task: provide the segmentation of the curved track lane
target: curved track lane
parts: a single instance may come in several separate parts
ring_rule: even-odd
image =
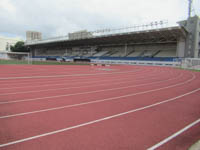
[[[126,149],[147,149],[170,136],[194,121],[200,118],[200,112],[199,108],[200,104],[200,73],[192,72],[170,68],[137,66],[113,66],[109,67],[110,71],[105,71],[99,67],[79,66],[67,68],[63,66],[42,66],[40,69],[33,66],[8,66],[8,70],[3,68],[4,73],[1,77],[0,96],[0,149],[10,150],[14,149],[18,150],[33,149],[56,149],[60,150],[69,149],[89,149],[113,149],[117,150]],[[158,149],[178,149],[183,150],[188,148],[200,135],[194,133],[200,131],[197,125],[166,143],[158,147]],[[184,144],[179,141],[184,138],[191,135],[194,135]],[[17,67],[18,71],[9,70],[9,67],[13,68]],[[59,76],[53,79],[51,76],[64,75],[65,77]],[[4,80],[7,72],[9,78]],[[32,78],[16,78],[28,76]],[[64,72],[68,72],[66,77]],[[86,76],[92,73],[92,76]],[[17,88],[12,86],[16,84]],[[38,73],[34,72],[38,69]],[[39,86],[41,82],[41,89]]]

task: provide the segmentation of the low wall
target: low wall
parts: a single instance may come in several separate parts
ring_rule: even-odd
[[[91,63],[112,64],[121,64],[134,65],[138,65],[153,66],[167,66],[176,67],[180,67],[180,62],[176,62],[160,61],[133,61],[117,60],[99,60],[93,59],[92,58]]]

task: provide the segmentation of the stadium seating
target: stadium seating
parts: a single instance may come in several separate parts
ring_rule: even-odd
[[[125,50],[123,49],[118,49],[114,48],[109,50],[109,48],[102,50],[92,49],[72,50],[68,50],[66,53],[66,50],[60,50],[58,53],[58,50],[47,50],[44,54],[42,50],[41,53],[36,55],[41,55],[33,58],[45,58],[49,60],[65,58],[66,59],[83,58],[95,59],[104,60],[128,60],[147,61],[173,61],[174,58],[176,58],[176,51],[172,49],[166,50],[154,50],[153,48],[151,49],[143,50],[139,49],[135,50],[131,49],[127,49],[127,54],[125,54]]]
[[[130,54],[126,57],[139,57],[140,56],[145,52],[140,50],[136,50],[134,51]]]
[[[158,54],[153,57],[175,57],[176,55],[176,51],[172,50],[161,50]]]
[[[107,53],[109,52],[107,51],[101,51],[93,55],[95,57],[99,57],[103,56]]]

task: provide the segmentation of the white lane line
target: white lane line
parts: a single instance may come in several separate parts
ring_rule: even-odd
[[[97,86],[96,84],[94,85],[77,86],[64,88],[56,88],[41,90],[23,91],[25,92],[16,92],[6,93],[0,94],[0,96],[10,95],[21,94],[31,93],[38,92],[53,91],[63,90],[72,89],[81,88],[90,87],[94,87],[108,85],[113,85],[126,83],[130,83],[134,82],[138,80],[145,79],[147,79],[147,77],[143,77],[141,78],[134,78],[134,80],[130,81],[124,81],[124,79],[122,80],[105,80],[90,82],[84,82],[89,84],[93,83],[97,83],[101,82],[101,83],[105,81],[113,82],[118,81],[118,82],[110,84],[111,83],[98,84]],[[155,76],[148,76],[148,80],[151,79],[151,80],[156,79],[157,79],[158,75],[153,75]],[[127,79],[129,79],[128,77]],[[151,77],[153,78],[150,78]],[[119,82],[120,81],[122,82]]]
[[[92,104],[97,103],[108,101],[110,101],[118,99],[125,98],[138,95],[144,94],[157,91],[162,90],[167,88],[171,88],[169,87],[164,87],[166,88],[162,88],[151,90],[135,93],[121,96],[114,97],[103,99],[92,101],[81,103],[69,105],[67,105],[59,107],[50,108],[48,109],[38,110],[30,112],[21,113],[8,115],[4,116],[0,116],[0,119],[2,119],[21,116],[32,114],[44,112],[58,110],[72,107],[76,107],[84,105]]]
[[[62,97],[65,97],[79,95],[88,94],[102,92],[108,91],[119,90],[123,89],[136,87],[148,85],[161,83],[164,82],[176,79],[181,77],[183,75],[181,74],[180,76],[173,78],[162,81],[153,82],[153,83],[142,84],[131,86],[122,87],[118,88],[115,88],[100,90],[91,91],[87,92],[75,93],[71,94],[59,95],[46,97],[34,98],[30,99],[18,100],[10,101],[0,102],[0,105],[5,104],[15,103],[24,102],[35,101],[37,100],[50,99]],[[194,75],[193,76],[192,81],[195,78]],[[186,81],[186,84],[187,82],[188,83],[187,81],[189,81],[192,79]],[[182,84],[185,83],[185,82],[184,82],[182,83],[180,84]]]
[[[18,77],[14,77],[0,78],[0,80],[4,80],[17,79],[26,79],[41,78],[49,78],[62,77],[66,77],[75,76],[73,77],[82,76],[90,76],[97,75],[112,74],[119,74],[123,73],[136,72],[136,70],[132,71],[126,71],[118,72],[106,73],[108,72],[104,73],[100,73],[88,74],[74,74],[60,75],[45,76],[32,76]],[[139,70],[138,68],[137,70]]]
[[[43,84],[41,85],[37,85],[35,86],[36,85],[29,86],[31,85],[26,86],[28,85],[22,86],[16,86],[16,83],[11,85],[13,85],[13,87],[0,88],[0,90],[14,89],[27,88],[32,87],[30,88],[35,87],[44,87],[49,86],[64,85],[69,85],[74,84],[72,85],[82,83],[88,83],[89,80],[91,83],[91,80],[86,79],[86,81],[84,80],[79,81],[81,82],[69,83],[71,84],[67,83],[63,83],[64,82],[69,81],[71,82],[76,81],[78,80],[62,80],[62,83],[58,83],[55,84],[55,81],[54,83],[50,83],[53,81],[44,82],[46,83],[38,82],[34,82],[35,85],[35,83],[39,84]],[[126,76],[127,78],[132,75],[136,75],[131,73],[127,75],[129,76],[128,77]],[[28,84],[26,83],[20,83],[23,84]],[[94,81],[92,82],[96,82],[98,81]],[[30,84],[32,83],[27,83]],[[50,84],[45,84],[48,83]],[[19,85],[18,83],[17,85]]]
[[[99,77],[97,77],[89,79],[84,77],[85,78],[79,78],[75,80],[76,79],[67,79],[66,81],[66,79],[55,81],[56,80],[51,81],[53,80],[47,80],[47,81],[45,80],[41,82],[34,82],[34,84],[43,84],[41,85],[34,85],[30,86],[31,83],[28,82],[24,83],[17,83],[17,85],[21,85],[20,86],[16,86],[16,83],[14,84],[10,84],[8,85],[13,87],[6,87],[0,88],[0,90],[13,89],[34,87],[39,87],[43,86],[42,87],[58,85],[71,85],[82,83],[86,83],[101,82],[100,80],[99,82]],[[141,73],[137,73],[133,72],[135,73],[127,73],[123,79],[128,79],[136,75],[138,75]],[[117,76],[113,77],[106,77],[108,78],[101,80],[104,81],[116,80],[118,79],[119,81],[119,77]],[[152,71],[153,75],[156,75],[156,71]],[[164,71],[160,71],[157,73],[164,73]],[[147,73],[148,74],[149,73],[145,72],[143,73]],[[173,75],[171,72],[170,73]],[[145,76],[148,77],[147,75]],[[70,80],[70,84],[69,82]],[[5,85],[7,85],[6,83]],[[62,83],[59,83],[60,82]]]
[[[33,82],[29,79],[25,80],[24,78],[23,82],[27,82],[28,83],[24,83],[12,82],[14,81],[9,82],[6,80],[4,80],[0,81],[1,85],[7,85],[7,83],[11,83],[8,85],[16,85],[16,83],[21,85],[29,83],[30,85],[30,82]],[[146,71],[136,71],[134,72],[128,73],[128,75],[137,75],[138,74],[148,72]],[[45,83],[50,83],[54,82],[54,83],[56,82],[51,80],[53,79],[47,79],[42,81],[45,81]],[[34,79],[35,82],[33,83],[41,83],[41,79]],[[64,79],[58,81],[60,81],[64,82],[65,81],[72,81],[67,78]],[[78,78],[80,79],[84,79],[88,80],[88,77],[87,79],[84,75],[83,77]],[[99,78],[97,77],[99,76],[95,77],[93,78]],[[71,80],[74,81],[78,81],[76,80]],[[148,71],[149,73],[149,70]]]
[[[169,137],[160,142],[153,146],[147,149],[148,150],[154,150],[158,148],[164,144],[170,141],[171,140],[172,140],[187,130],[199,123],[200,123],[200,119],[199,119],[195,121],[190,124],[184,128],[175,133]]]
[[[121,116],[135,112],[144,110],[150,108],[166,103],[177,100],[178,99],[192,94],[196,92],[200,91],[200,88],[197,89],[192,91],[176,97],[162,101],[162,102],[155,103],[147,106],[135,109],[125,112],[117,114],[110,116],[95,120],[88,122],[73,126],[65,128],[58,130],[53,131],[38,135],[26,138],[14,141],[2,144],[0,144],[0,148],[3,147],[4,147],[20,143],[28,141],[35,139],[36,139],[47,136],[52,135],[63,132],[74,129],[89,125],[104,121],[119,117],[121,117]]]
[[[34,85],[30,86],[31,85],[27,86],[28,85],[22,86],[16,86],[16,84],[13,84],[14,87],[8,87],[0,88],[0,90],[8,90],[13,89],[28,88],[43,87],[55,86],[62,85],[72,85],[82,83],[93,83],[98,82],[96,83],[103,81],[109,81],[112,79],[107,80],[109,79],[98,81],[92,81],[87,79],[86,81],[84,80],[78,81],[77,83],[77,80],[63,80],[62,83],[56,83],[56,85],[54,81],[54,83],[51,83],[52,81],[49,83],[50,82],[41,83],[43,82],[38,83],[40,82],[37,83],[36,81],[36,84],[43,84],[41,85]],[[131,75],[130,75],[126,78],[128,79]],[[66,83],[69,81],[70,81],[70,83]],[[30,84],[32,83],[27,83]],[[35,84],[35,82],[33,83]],[[119,80],[119,77],[118,78]],[[49,84],[46,84],[47,83]]]

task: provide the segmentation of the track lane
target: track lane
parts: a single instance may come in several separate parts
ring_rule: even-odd
[[[95,98],[94,96],[93,99],[91,99],[89,98],[83,101],[74,102],[74,100],[67,101],[60,104],[56,104],[59,102],[54,103],[51,105],[49,105],[49,101],[47,104],[46,102],[42,103],[42,102],[35,104],[37,106],[41,109],[38,110],[34,110],[37,108],[34,108],[34,104],[31,104],[30,106],[33,111],[25,112],[23,112],[19,113],[23,110],[17,108],[23,108],[23,105],[20,105],[16,107],[10,107],[8,104],[7,109],[1,109],[5,112],[10,112],[8,113],[14,112],[11,110],[15,110],[15,113],[16,114],[8,114],[4,116],[0,116],[0,119],[6,118],[10,118],[14,117],[21,116],[38,113],[52,111],[63,109],[67,109],[73,107],[78,107],[86,105],[89,105],[97,103],[106,103],[110,101],[119,101],[121,100],[126,102],[129,104],[128,102],[131,101],[131,104],[133,100],[131,99],[133,98],[135,99],[134,102],[138,100],[139,100],[143,103],[145,103],[141,100],[146,100],[146,94],[152,95],[150,96],[153,98],[162,98],[163,96],[166,98],[170,98],[171,95],[166,94],[166,89],[170,89],[170,91],[174,96],[176,95],[180,95],[189,90],[193,90],[197,88],[200,83],[200,82],[192,81],[196,83],[188,83],[187,81],[187,88],[188,89],[183,89],[183,85],[186,88],[185,85],[181,84],[178,84],[178,88],[177,86],[172,86],[156,89],[151,90],[147,91],[144,91],[136,93],[130,93],[132,94],[118,96],[105,98],[105,97],[100,99],[100,97]],[[147,104],[154,102],[154,100],[145,102],[146,105]],[[170,88],[172,87],[177,87],[177,89],[175,90],[171,90]],[[159,91],[159,95],[155,93]],[[41,106],[45,106],[42,110]],[[17,110],[20,112],[16,112]],[[54,106],[58,105],[57,106],[57,107]],[[29,108],[26,109],[29,110]]]
[[[66,77],[73,77],[88,76],[99,75],[105,75],[114,74],[112,73],[105,73],[105,71],[101,70],[101,71],[97,73],[81,72],[74,74],[73,73],[67,74],[45,74],[43,75],[41,74],[37,76],[20,76],[8,77],[10,76],[6,77],[1,77],[0,80],[5,81],[3,80],[8,80],[23,79],[34,79],[51,78]],[[128,71],[123,71],[121,70],[113,72],[116,74],[119,74],[131,72],[133,72],[136,70],[131,70],[131,69]]]
[[[165,101],[164,104],[162,104],[155,105],[155,108],[154,107],[154,105],[151,109],[151,107],[148,107],[147,110],[146,109],[142,110],[144,109],[141,110],[143,111],[139,110],[138,111],[142,112],[138,115],[136,115],[139,112],[131,113],[129,115],[129,113],[122,117],[116,118],[117,119],[113,118],[108,119],[110,120],[111,119],[112,121],[101,120],[105,123],[103,125],[104,131],[105,132],[102,132],[98,133],[98,135],[95,134],[95,136],[93,137],[97,136],[98,137],[101,133],[106,134],[102,137],[101,135],[101,139],[102,138],[104,139],[103,141],[105,142],[105,138],[109,137],[108,136],[108,133],[106,132],[105,131],[107,127],[105,124],[109,123],[109,124],[111,123],[112,124],[112,128],[107,131],[109,131],[113,133],[115,133],[119,129],[123,130],[123,134],[125,129],[126,130],[128,129],[129,130],[125,132],[129,132],[124,134],[126,135],[126,136],[130,134],[131,133],[133,135],[137,136],[137,140],[135,142],[134,140],[134,145],[133,144],[132,142],[133,142],[132,140],[131,144],[130,141],[127,143],[125,143],[130,145],[124,145],[125,146],[129,146],[129,149],[131,145],[131,148],[133,148],[133,146],[139,147],[137,146],[140,146],[140,150],[141,149],[145,148],[144,147],[144,144],[140,145],[142,144],[140,142],[145,142],[145,140],[149,140],[149,137],[154,136],[154,133],[158,131],[159,130],[155,130],[154,126],[155,127],[157,128],[155,129],[159,129],[155,125],[153,126],[149,126],[154,130],[152,130],[148,128],[147,128],[150,123],[149,120],[150,119],[154,119],[150,121],[154,124],[158,122],[158,120],[157,121],[157,122],[154,120],[158,119],[158,118],[163,120],[162,122],[161,123],[160,125],[159,123],[159,128],[164,126],[167,121],[171,121],[171,119],[169,119],[169,118],[164,120],[162,119],[164,118],[162,118],[164,114],[166,117],[166,112],[165,113],[166,108],[168,108],[168,109],[172,106],[173,106],[175,110],[177,109],[177,105],[176,104],[176,108],[174,104],[172,104],[174,105],[168,104],[172,102],[166,102],[166,105],[169,105],[170,107],[166,107],[165,105]],[[51,136],[48,136],[48,140],[50,140],[52,136],[53,139],[54,137],[59,138],[57,137],[61,135],[59,134],[65,134],[65,138],[61,138],[60,141],[65,142],[66,137],[70,136],[69,130],[69,132],[65,131],[68,133],[57,133],[57,134],[53,136],[49,135]],[[90,138],[92,134],[93,136],[93,133],[97,133],[99,130],[100,132],[99,124],[103,124],[102,123],[100,123],[96,122],[98,123],[93,122],[95,123],[94,127],[98,127],[95,130],[96,131],[90,131],[92,130],[91,127],[91,126],[93,123],[90,125],[89,123],[90,128],[89,126],[89,130]],[[177,116],[177,114],[172,116],[174,117],[173,121],[177,122],[178,121],[180,121],[180,116],[182,116],[182,112],[180,112],[180,114],[179,112]],[[130,122],[130,119],[126,120],[127,116],[128,117],[132,115],[134,115],[135,119],[136,118],[135,120],[137,120],[137,122],[133,121]],[[124,125],[126,124],[127,126],[128,124],[129,128],[121,128],[115,127],[117,126],[122,123],[122,121]],[[149,117],[149,119],[145,117],[145,116],[149,116],[149,112],[148,113],[147,115],[146,112],[147,111],[149,111],[150,108],[151,115],[150,113],[151,116],[152,114],[153,113],[155,114],[154,117],[156,118],[153,118]],[[158,138],[162,138],[164,135],[165,137],[166,132],[168,135],[169,133],[170,132],[165,130],[163,134],[162,135],[161,137],[160,135],[160,133],[158,137],[156,137],[156,139]],[[77,142],[76,143],[77,144],[73,143],[71,146],[71,148],[78,147],[76,147],[79,142],[80,141],[77,141],[77,139],[72,142]],[[161,113],[164,109],[164,112],[160,115],[158,115],[158,113],[154,111],[154,109],[158,109],[160,109]],[[146,134],[144,135],[151,134],[149,135],[148,136],[148,138],[146,138],[142,136],[141,135],[140,131],[144,131],[142,132]],[[181,127],[179,126],[184,124],[184,123],[177,125],[177,123],[175,124],[176,129]],[[193,101],[192,104],[194,105],[197,101],[199,102],[196,98],[192,100]],[[183,112],[189,116],[186,117],[189,117],[191,119],[190,115],[188,115],[187,109],[183,111]],[[82,136],[78,136],[81,137],[83,137],[84,140],[85,136],[86,135],[87,137],[87,134],[82,134],[80,134],[80,132],[78,133]],[[111,144],[105,144],[105,146],[107,146],[107,147],[104,147],[104,148],[108,149],[107,148],[109,146],[113,146],[113,144],[109,145]],[[179,104],[178,105],[179,107],[181,103],[174,100],[177,100],[175,99],[172,101]],[[167,113],[169,113],[169,114],[167,114],[168,115],[172,114],[174,113],[170,111],[172,110],[168,110]],[[114,140],[119,139],[117,138],[112,134],[112,138],[114,138]],[[185,108],[188,108],[189,106],[190,105],[186,106],[187,105],[181,105]],[[184,100],[187,100],[188,102],[188,98],[186,94],[186,99],[184,96]],[[80,130],[78,129],[75,130],[75,131],[73,129],[73,133],[71,133],[72,134],[74,135],[74,132],[78,131],[76,130]],[[139,140],[143,139],[142,140],[142,141],[139,142],[138,139],[138,135],[140,135],[139,138],[140,136]],[[33,144],[35,140],[31,140],[31,142],[25,142],[28,143],[32,143],[33,141]],[[147,143],[149,144],[145,144],[145,146],[147,146],[153,141],[149,142]],[[116,122],[112,120],[121,120],[120,122],[118,121],[115,123]],[[42,140],[44,140],[44,138],[40,138],[42,139],[39,138],[39,141]],[[91,142],[95,142],[97,140],[94,140],[90,141],[91,144]],[[86,123],[86,127],[83,127],[88,129],[88,127]],[[182,99],[178,101],[183,101],[183,98],[181,97]],[[134,138],[134,136],[130,136],[130,138]],[[145,124],[145,122],[147,119],[148,121]],[[159,108],[160,105],[161,105],[162,108]],[[185,119],[181,117],[181,121],[183,119]],[[144,114],[146,115],[141,115],[141,113]],[[183,121],[188,122],[188,119],[187,121],[185,120]],[[145,129],[144,126],[146,125],[147,125]],[[57,146],[58,142],[56,142],[56,144]],[[53,145],[55,142],[52,142]],[[91,147],[87,147],[87,148],[91,148],[92,149]],[[198,94],[197,96],[199,96],[199,92]],[[192,109],[190,106],[190,110]],[[127,122],[125,123],[125,121],[129,121]],[[199,111],[198,107],[197,110]],[[153,112],[152,112],[152,108],[153,110]],[[38,140],[37,138],[36,142]],[[77,115],[72,115],[75,116]],[[176,121],[177,118],[178,120]],[[119,147],[119,142],[118,145]],[[95,145],[96,146],[99,144]],[[192,94],[194,94],[193,92]],[[200,97],[196,97],[198,98]],[[191,101],[189,102],[191,103]],[[181,109],[183,109],[182,107]],[[132,116],[131,118],[133,118]],[[142,124],[141,122],[142,120]],[[173,126],[174,127],[174,123]],[[50,127],[49,125],[48,127]],[[83,126],[79,126],[81,127]],[[80,129],[81,130],[83,128]],[[174,128],[172,129],[174,130]],[[138,130],[139,128],[140,130]],[[139,133],[137,132],[139,131]],[[155,137],[153,138],[155,139]],[[97,138],[95,138],[93,138],[95,139]],[[88,144],[90,145],[92,145],[90,144]],[[139,149],[139,148],[136,148],[138,149]],[[141,119],[142,118],[144,119]],[[169,123],[168,124],[169,126]],[[142,125],[139,125],[140,124]],[[98,131],[97,129],[98,128]],[[46,140],[45,141],[46,143]],[[92,144],[93,145],[93,143]]]
[[[88,94],[95,94],[93,93],[99,94],[108,92],[114,91],[114,92],[118,90],[119,91],[120,89],[120,93],[127,92],[128,92],[128,89],[132,88],[132,92],[136,91],[140,90],[139,91],[151,89],[153,87],[160,87],[165,85],[165,84],[169,85],[167,84],[173,83],[173,81],[182,80],[180,77],[183,75],[181,74],[178,76],[173,78],[169,77],[166,77],[168,78],[161,81],[157,81],[144,84],[137,85],[133,85],[125,83],[125,85],[120,87],[116,87],[112,85],[106,86],[108,85],[105,85],[98,87],[98,84],[95,89],[94,87],[89,88],[89,87],[78,89],[72,89],[57,91],[51,92],[53,93],[45,92],[39,93],[39,97],[38,95],[34,95],[24,94],[22,99],[18,99],[21,98],[20,95],[20,94],[15,96],[14,98],[11,94],[11,96],[1,96],[2,100],[0,103],[0,105],[3,104],[14,103],[25,102],[41,100],[46,99],[59,98],[72,96],[76,96]],[[64,94],[60,94],[60,92],[64,92]],[[43,95],[46,94],[47,96]],[[121,85],[123,85],[122,83]],[[27,99],[26,97],[27,95]],[[148,87],[145,87],[146,86]]]
[[[72,69],[72,66],[67,66],[67,69],[62,66],[61,67],[56,65],[56,66],[51,65],[54,67],[52,69],[48,67],[43,71],[42,72],[40,68],[42,68],[46,66],[42,65],[39,65],[40,67],[39,69],[37,65],[25,66],[28,68],[32,70],[30,70],[30,74],[28,73],[24,73],[24,66],[22,65],[21,64],[18,68],[16,66],[12,65],[6,65],[5,71],[1,66],[3,72],[0,76],[1,78],[12,77],[16,77],[27,76],[32,76],[36,74],[37,75],[49,75],[49,73],[53,74],[54,75],[58,75],[58,73],[67,73],[63,71],[78,73],[77,74],[92,72],[97,70],[91,70],[91,66],[87,65],[88,66],[81,66],[81,69],[80,66],[74,66],[73,65],[74,69]],[[33,71],[33,67],[35,68]],[[21,69],[20,67],[21,66]],[[15,69],[12,69],[13,68]]]
[[[45,126],[43,129],[44,130],[52,128],[54,128],[57,126],[55,126],[54,122],[63,122],[59,124],[62,125],[60,126],[68,124],[70,127],[71,123],[77,124],[83,122],[86,118],[89,120],[91,120],[91,116],[94,120],[98,115],[98,118],[104,116],[115,114],[113,111],[117,111],[117,113],[121,109],[126,109],[123,111],[127,110],[127,107],[133,106],[135,102],[131,100],[128,101],[130,102],[124,103],[128,105],[127,106],[123,108],[119,108],[123,105],[121,103],[114,101],[116,102],[106,102],[107,104],[106,106],[105,103],[98,104],[94,104],[91,108],[91,106],[87,106],[76,108],[71,108],[67,110],[57,111],[53,113],[54,112],[49,112],[48,115],[53,117],[49,119],[47,119],[46,113],[43,117],[43,114],[38,115],[40,116],[35,115],[37,116],[32,115],[27,118],[25,115],[26,120],[25,118],[26,121],[23,121],[23,126],[25,125],[26,127],[29,126],[29,129],[26,134],[28,134],[32,132],[30,130],[37,128],[40,126]],[[18,132],[17,131],[13,131],[11,132],[17,133],[22,133],[22,131],[19,131],[19,128],[24,129],[24,127],[18,127],[17,128]],[[76,114],[70,121],[63,118],[70,118],[71,114]],[[31,125],[36,125],[36,122],[30,122],[34,120],[36,121],[40,120],[40,123],[37,123],[37,126],[35,127]],[[136,99],[140,102],[140,97],[139,95]],[[147,99],[149,99],[149,95],[147,93],[146,98]],[[113,107],[112,112],[110,112],[110,108]],[[20,119],[20,123],[21,122],[24,117]],[[13,122],[18,122],[18,118],[17,120],[13,119],[16,120]],[[72,113],[73,111],[74,109],[76,113]],[[149,102],[153,101],[150,98]],[[133,104],[132,105],[129,103],[133,102]],[[173,87],[172,91],[175,90]],[[52,125],[54,124],[54,126],[53,127],[50,125]],[[162,99],[163,99],[163,97],[159,97]],[[142,103],[144,106],[144,101]],[[104,114],[107,112],[109,114]],[[90,114],[94,114],[95,115],[90,115]],[[80,116],[81,114],[81,118],[80,120]],[[12,126],[12,130],[14,129]],[[40,131],[41,131],[41,127],[40,127]],[[95,113],[91,113],[94,112],[95,110]],[[144,98],[141,99],[144,100]],[[137,109],[137,108],[138,107],[134,108]],[[56,118],[57,120],[57,121],[55,120]],[[48,121],[52,120],[51,121],[51,122]],[[39,125],[39,124],[41,123],[41,125]],[[44,125],[42,125],[42,124],[46,124]],[[115,105],[117,106],[112,106]],[[101,108],[103,107],[104,109]],[[55,117],[58,116],[60,117]],[[36,117],[35,119],[33,118]]]
[[[165,92],[167,91],[163,91],[163,94],[158,95],[160,94],[156,95],[161,98],[161,97],[163,98],[166,96],[164,95],[169,95],[165,93],[167,93],[171,92],[176,95],[180,92],[180,93],[186,90],[186,91],[196,87],[197,85],[197,88],[199,84],[196,83],[196,86],[195,83],[191,83],[191,85],[189,85],[186,87],[185,88],[187,89],[183,89],[184,86],[181,86],[183,87],[178,89],[180,90],[174,91],[176,90],[172,90]],[[112,105],[116,105],[117,108],[116,108],[112,111],[119,111],[117,110],[116,109],[119,107],[118,104],[112,103]],[[147,95],[146,99],[151,96],[152,96],[153,98],[154,94],[152,95]],[[135,106],[135,104],[133,104],[130,102],[127,103],[127,105],[130,105],[130,104]],[[145,100],[145,96],[143,95],[141,98],[143,100]],[[110,106],[109,109],[110,109],[112,108],[113,110],[113,106]],[[64,144],[62,139],[61,142],[62,140],[61,145],[63,145]],[[95,145],[94,143],[96,143],[97,142],[93,141],[92,146],[93,144]],[[52,147],[54,147],[55,146],[52,142]],[[72,148],[74,147],[72,146],[76,146],[72,144],[71,147]],[[40,148],[43,146],[46,146],[42,144]],[[145,103],[140,100],[142,104],[143,102],[143,104]],[[66,144],[64,148],[67,148],[65,147],[69,145],[67,145]],[[154,102],[150,100],[149,102]],[[123,106],[122,104],[121,102],[121,106]],[[97,110],[93,110],[94,112]],[[104,104],[102,107],[105,106]],[[45,139],[41,140],[44,141],[44,140]],[[71,113],[73,112],[68,112]],[[31,143],[33,142],[32,140]],[[84,145],[83,142],[82,144]],[[24,144],[23,147],[24,149]],[[128,99],[126,100],[128,101]],[[125,106],[127,107],[129,106]],[[101,113],[100,115],[102,115]],[[37,139],[36,141],[38,141]],[[75,140],[74,142],[76,142]],[[58,144],[57,142],[56,144]],[[127,146],[126,144],[125,146]],[[15,148],[17,148],[16,146]],[[144,96],[144,99],[143,97]],[[138,99],[139,101],[139,98]]]
[[[90,91],[91,88],[92,90],[96,89],[95,92],[98,88],[100,91],[103,87],[103,89],[107,89],[115,87],[119,87],[117,86],[121,85],[121,87],[131,86],[136,86],[139,84],[144,84],[145,86],[145,83],[149,84],[151,80],[151,82],[159,83],[159,81],[162,82],[161,79],[157,79],[157,77],[155,76],[150,76],[146,79],[142,77],[128,80],[121,80],[115,81],[117,80],[106,81],[98,84],[94,84],[92,81],[92,84],[77,84],[80,86],[75,85],[70,87],[70,86],[60,88],[58,87],[50,87],[46,89],[30,89],[32,90],[28,89],[27,91],[20,92],[16,91],[16,92],[14,91],[9,94],[10,93],[4,93],[0,94],[0,98],[5,101],[5,100],[9,100],[9,98],[12,98],[12,100],[20,98],[34,98],[34,96],[40,95],[40,97],[45,97],[45,92],[48,97],[49,93],[50,92],[51,92],[50,95],[55,95],[54,93],[60,92],[59,93],[61,94],[59,95],[71,93],[75,93],[75,91],[77,91],[77,93],[83,92],[85,88],[87,90],[85,91]],[[169,76],[165,77],[165,75],[163,79],[162,77],[162,80],[171,80]],[[183,74],[177,74],[179,76]],[[36,95],[31,95],[34,94]],[[55,94],[58,95],[60,94]],[[14,97],[11,96],[13,95]]]
[[[63,99],[63,97],[57,98],[56,101],[52,98],[44,99],[46,101],[41,101],[43,99],[40,99],[40,101],[35,101],[34,99],[33,103],[31,100],[28,104],[26,103],[17,103],[14,105],[10,105],[10,103],[4,103],[2,107],[0,107],[2,111],[1,110],[1,115],[6,115],[6,113],[19,113],[23,110],[24,111],[30,111],[30,108],[34,110],[38,109],[42,109],[54,108],[57,106],[58,107],[68,107],[68,105],[76,105],[78,106],[87,103],[94,103],[108,100],[117,99],[125,97],[131,97],[129,96],[139,95],[155,91],[158,91],[162,89],[163,88],[159,88],[154,90],[150,89],[152,90],[143,91],[134,93],[133,89],[131,92],[125,88],[126,89],[122,91],[123,88],[121,88],[120,87],[121,91],[116,93],[115,90],[115,89],[107,91],[106,93],[104,90],[104,94],[98,93],[100,94],[95,93],[95,96],[93,93],[89,93],[85,94],[81,97],[78,95],[68,95],[67,98]],[[155,81],[157,82],[141,84],[132,86],[132,87],[136,87],[148,85],[148,86],[151,85],[160,83],[163,81]],[[118,89],[120,89],[119,88],[115,88]]]
[[[134,76],[134,74],[141,73],[145,73],[145,72],[137,70],[132,70],[134,71],[121,71],[117,73],[117,72],[106,71],[100,72],[93,74],[82,74],[82,76],[80,75],[77,76],[77,74],[69,75],[63,75],[56,77],[56,76],[52,79],[53,78],[48,78],[48,76],[45,78],[46,77],[42,76],[44,78],[27,79],[19,79],[15,81],[17,82],[13,82],[14,78],[13,80],[2,80],[1,85],[2,87],[0,89],[2,89],[6,87],[10,87],[18,85],[18,84],[24,86],[22,85],[27,85],[32,84],[32,86],[37,85],[43,83],[43,84],[48,83],[59,83],[71,81],[72,82],[76,79],[84,79],[88,80],[88,79],[92,80],[93,79],[95,80],[99,78],[100,76],[103,80],[103,77],[108,78],[108,77],[112,78],[113,75],[119,75],[119,76],[124,73],[125,74],[129,74]],[[7,84],[10,82],[12,84]],[[90,78],[87,77],[89,76]],[[146,73],[148,73],[147,71]],[[20,87],[19,85],[18,87]]]
[[[135,75],[137,74],[129,74],[124,75],[122,79],[120,79],[118,78],[122,76],[118,76],[110,77],[102,78],[104,77],[99,78],[99,77],[94,79],[92,78],[84,80],[80,79],[82,80],[77,79],[75,80],[69,80],[65,81],[65,80],[59,83],[59,82],[55,84],[49,84],[49,82],[41,83],[34,83],[37,85],[34,85],[30,86],[30,82],[28,86],[27,85],[23,86],[16,86],[16,85],[9,88],[10,87],[6,88],[5,87],[0,89],[2,94],[4,93],[22,91],[36,90],[44,89],[54,88],[75,86],[82,85],[86,85],[91,83],[93,84],[104,83],[115,82],[119,81],[119,82],[123,81],[127,81],[128,80],[132,82],[136,80],[148,78],[152,77],[157,76],[156,72],[152,72],[150,76],[147,74],[146,76],[142,77],[140,75],[144,74],[143,73],[142,71],[142,73]],[[160,72],[163,73],[165,72]],[[139,75],[140,77],[138,77]],[[40,84],[42,85],[39,85]]]

